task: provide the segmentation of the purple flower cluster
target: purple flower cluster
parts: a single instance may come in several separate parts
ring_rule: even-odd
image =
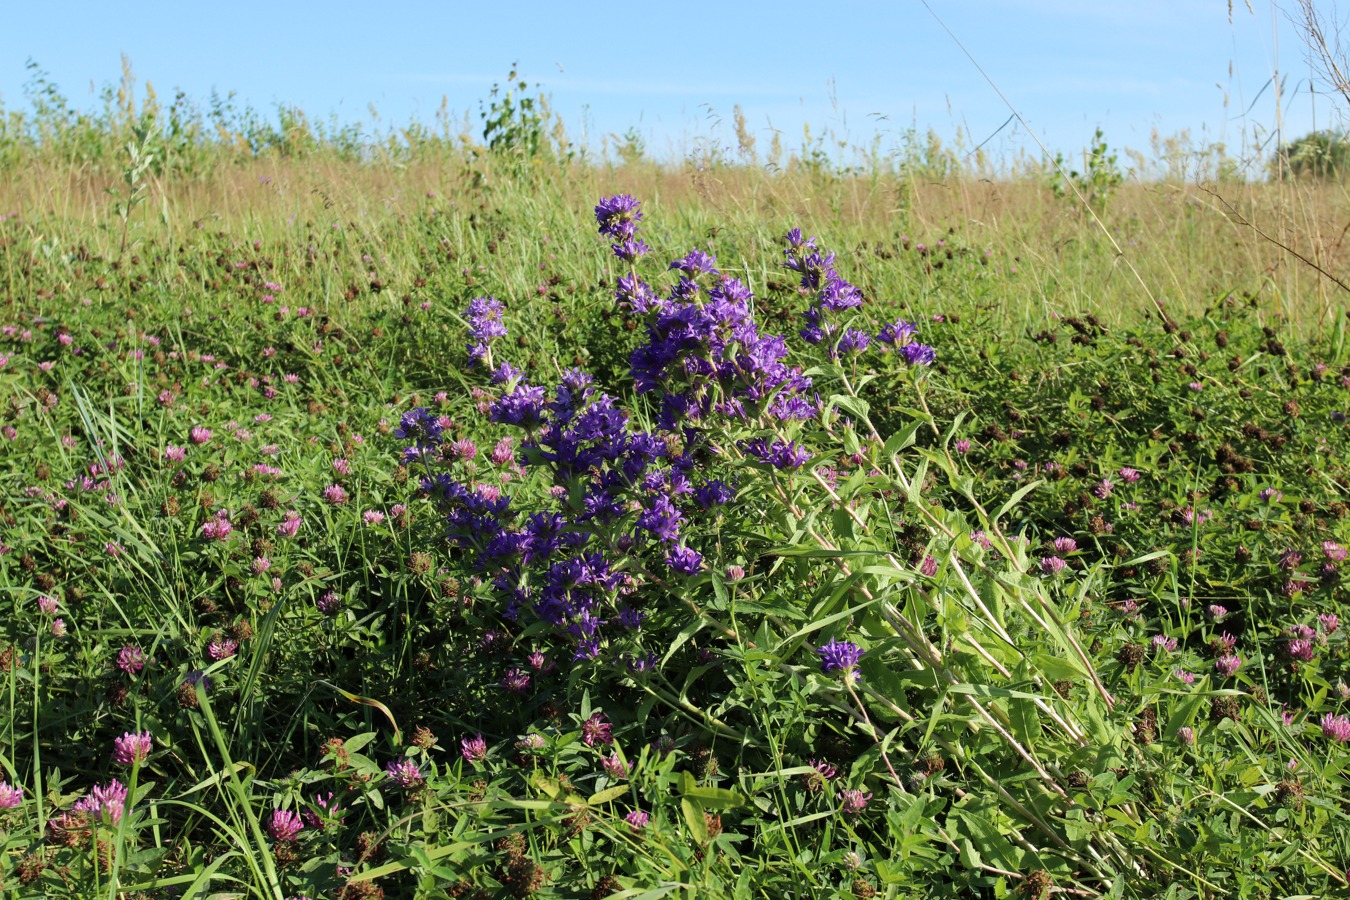
[[[618,780],[628,778],[632,770],[632,766],[621,758],[617,753],[602,758],[602,767],[606,774],[612,779]]]
[[[153,746],[150,731],[125,733],[114,741],[113,760],[116,764],[127,766],[144,762],[148,758]]]
[[[601,200],[594,210],[600,233],[620,239],[629,239],[635,235],[637,224],[642,218],[639,201],[631,195],[615,195]]]
[[[863,296],[858,289],[839,275],[834,266],[834,254],[820,252],[814,238],[804,238],[800,230],[793,228],[785,237],[785,267],[799,275],[802,292],[811,298],[803,317],[806,323],[799,333],[807,343],[826,346],[832,358],[859,354],[867,349],[873,338],[866,332],[841,325],[837,320],[840,314],[863,305]],[[894,348],[910,367],[931,365],[937,358],[933,347],[913,340],[917,330],[913,324],[902,319],[882,326],[875,339],[880,343]]]
[[[105,786],[95,786],[82,798],[73,805],[72,811],[88,813],[91,818],[100,820],[107,824],[115,825],[119,822],[123,814],[127,793],[126,787],[119,781],[115,779]]]
[[[505,674],[500,683],[505,690],[517,694],[524,694],[528,692],[530,685],[530,675],[518,667],[512,667]]]
[[[555,486],[545,507],[523,512],[512,508],[512,499],[494,485],[465,483],[449,472],[423,478],[422,488],[440,504],[451,540],[470,552],[489,575],[507,618],[518,619],[527,612],[573,640],[577,658],[596,658],[603,643],[640,623],[641,616],[623,601],[633,591],[632,576],[617,574],[609,557],[594,546],[597,528],[620,534],[627,549],[653,548],[675,572],[690,569],[693,551],[681,544],[681,529],[689,513],[684,499],[699,490],[707,504],[720,495],[716,486],[695,486],[689,477],[704,452],[696,434],[687,434],[682,454],[670,453],[665,439],[631,428],[628,415],[608,396],[595,390],[588,375],[576,370],[565,373],[553,396],[520,382],[506,383],[503,395],[489,406],[489,417],[498,422],[521,425],[528,430],[520,452],[527,465],[547,468]],[[528,686],[517,678],[512,685],[523,690]]]
[[[422,785],[424,777],[419,765],[413,760],[405,757],[388,762],[385,771],[390,781],[403,790],[408,791],[414,790]]]
[[[1323,736],[1337,743],[1350,743],[1350,718],[1344,715],[1335,715],[1327,712],[1320,721]]]
[[[936,360],[936,351],[932,346],[913,340],[917,330],[912,323],[902,319],[883,326],[876,337],[879,342],[895,349],[898,354],[909,366],[923,366],[932,365]]]
[[[768,443],[765,439],[757,438],[743,443],[741,447],[748,455],[781,470],[795,470],[805,464],[813,456],[803,447],[799,446],[794,442],[785,442],[778,439]]]
[[[898,346],[902,347],[909,344],[916,332],[915,326],[906,320],[900,319],[893,323],[888,323],[882,327],[877,336],[878,341],[889,346]]]
[[[484,760],[487,755],[487,744],[481,733],[472,738],[461,738],[461,755],[466,762],[474,763]]]
[[[862,305],[863,297],[857,288],[839,276],[834,267],[834,253],[821,254],[813,238],[803,238],[801,230],[794,228],[784,237],[788,246],[784,251],[785,267],[799,275],[801,288],[811,299],[807,310],[802,314],[807,324],[799,332],[803,340],[811,344],[829,344],[833,356],[838,336],[842,336],[841,328],[830,316]]]
[[[403,451],[403,463],[407,466],[419,461],[426,464],[434,458],[440,446],[445,424],[440,417],[420,406],[404,413],[401,417],[399,426],[394,433],[396,437],[413,442]]]
[[[677,546],[669,551],[666,557],[666,563],[673,572],[687,576],[692,576],[698,573],[702,567],[703,558],[701,554],[691,548],[684,546]]]
[[[745,284],[719,271],[714,256],[698,248],[669,263],[669,290],[654,289],[638,272],[637,263],[649,250],[638,238],[642,205],[628,194],[602,198],[594,209],[599,233],[611,239],[616,256],[631,265],[617,280],[616,301],[626,316],[642,316],[643,340],[628,358],[635,392],[650,398],[652,431],[635,426],[628,412],[580,370],[566,371],[554,387],[531,383],[509,362],[491,366],[491,342],[502,335],[500,303],[481,297],[469,304],[470,354],[491,370],[491,387],[474,388],[473,397],[491,422],[522,429],[518,439],[498,442],[491,461],[510,470],[478,468],[474,444],[455,433],[452,421],[420,407],[403,414],[396,435],[408,442],[402,463],[418,469],[420,491],[439,506],[449,540],[466,555],[512,630],[543,624],[551,638],[567,646],[557,659],[608,660],[641,672],[655,657],[643,644],[642,626],[667,584],[701,574],[710,565],[690,534],[736,498],[740,486],[704,474],[719,457],[735,457],[729,442],[719,440],[730,430],[744,455],[781,471],[797,470],[813,457],[793,431],[794,424],[817,417],[821,401],[800,367],[788,364],[788,345],[782,336],[761,334],[752,311],[753,295]],[[812,298],[803,335],[816,344],[828,337],[831,353],[863,353],[875,338],[835,320],[862,303],[862,295],[834,271],[834,259],[795,231],[789,235],[788,263]],[[913,342],[914,326],[896,321],[875,337],[916,365],[932,362],[932,349]],[[502,664],[504,690],[525,696],[537,687],[520,658]],[[541,502],[505,492],[507,483],[544,478],[551,484]]]
[[[910,366],[925,366],[932,365],[936,360],[936,350],[929,345],[918,343],[908,343],[899,348],[900,354]]]
[[[865,793],[859,789],[844,789],[839,792],[840,810],[849,815],[860,815],[866,807],[868,802],[873,797],[872,793]]]
[[[1316,629],[1306,624],[1297,624],[1286,629],[1283,635],[1286,640],[1284,649],[1289,660],[1294,663],[1305,663],[1313,661],[1316,655],[1316,642],[1318,638]]]
[[[543,421],[547,400],[547,392],[543,387],[530,385],[523,382],[513,383],[508,392],[492,405],[489,412],[490,420],[497,423],[518,426],[531,431]]]
[[[477,484],[441,421],[420,408],[403,415],[397,435],[413,442],[404,452],[404,463],[418,462],[428,470],[421,489],[440,504],[451,540],[470,553],[492,584],[506,618],[516,620],[527,613],[573,641],[574,658],[595,659],[607,645],[619,656],[616,640],[638,631],[645,614],[631,605],[644,576],[616,571],[613,552],[642,554],[680,577],[702,571],[703,555],[684,541],[685,525],[732,500],[734,489],[716,478],[698,484],[692,476],[707,463],[711,447],[697,423],[716,415],[743,421],[808,419],[816,414],[816,402],[804,396],[811,382],[782,361],[788,352],[781,338],[760,336],[749,310],[750,292],[734,280],[718,278],[713,257],[697,250],[672,264],[680,279],[668,297],[660,298],[635,276],[620,282],[632,309],[649,313],[647,341],[632,354],[632,375],[640,393],[660,393],[659,433],[634,429],[628,414],[578,370],[566,372],[554,391],[526,383],[519,372],[504,364],[494,376],[500,393],[483,401],[490,421],[524,428],[519,457],[523,465],[548,469],[555,487],[544,506],[520,511],[497,484]],[[596,211],[601,232],[624,241],[633,239],[640,216],[636,200],[620,197],[603,200]],[[810,457],[802,447],[781,442],[764,446],[763,459],[794,468]],[[528,691],[528,682],[516,677],[509,687]]]
[[[301,817],[293,811],[287,810],[274,810],[266,823],[267,830],[274,840],[284,843],[294,842],[304,826]]]
[[[642,219],[639,201],[630,195],[617,195],[601,199],[594,210],[600,234],[613,238],[615,242],[611,247],[616,257],[631,264],[651,250],[637,236],[637,225]]]
[[[807,396],[812,382],[799,369],[786,365],[787,345],[780,336],[761,336],[749,306],[754,296],[738,279],[722,277],[706,289],[706,301],[695,278],[718,277],[711,257],[696,251],[673,264],[692,274],[683,276],[668,299],[651,302],[646,342],[631,353],[630,368],[638,394],[660,393],[661,403],[659,424],[670,431],[687,422],[699,422],[715,412],[737,422],[752,422],[764,415],[775,421],[805,420],[816,416],[819,401]]]
[[[595,713],[582,723],[582,740],[588,746],[593,747],[597,744],[608,746],[612,745],[614,740],[612,732],[612,726],[604,717],[602,713]]]
[[[140,673],[146,664],[146,658],[141,646],[133,644],[125,644],[116,657],[116,666],[126,674],[134,676]]]
[[[836,347],[837,354],[850,356],[860,354],[865,351],[870,344],[872,339],[870,333],[849,327],[844,330]]]
[[[1164,634],[1157,634],[1152,637],[1151,642],[1155,652],[1162,654],[1175,652],[1178,647],[1178,643],[1175,638]]]
[[[1040,571],[1046,575],[1057,575],[1063,571],[1067,566],[1067,562],[1062,558],[1058,556],[1043,557],[1040,561]]]
[[[855,643],[834,639],[816,649],[821,659],[821,668],[824,673],[837,672],[848,682],[856,681],[856,669],[864,652]]]
[[[472,342],[466,346],[471,361],[482,363],[491,368],[491,359],[490,348],[493,341],[508,334],[503,321],[504,305],[493,297],[479,297],[471,300],[465,314],[465,318],[469,326],[469,335]]]

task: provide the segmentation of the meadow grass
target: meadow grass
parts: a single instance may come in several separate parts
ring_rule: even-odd
[[[1009,324],[1043,319],[1051,313],[1094,311],[1118,323],[1159,301],[1182,313],[1197,312],[1232,291],[1261,295],[1270,311],[1301,332],[1325,326],[1344,291],[1333,281],[1348,269],[1342,210],[1345,190],[1338,182],[1127,182],[1115,192],[1096,222],[1073,197],[1057,197],[1043,177],[996,180],[960,173],[936,181],[917,172],[815,173],[792,168],[779,173],[737,164],[621,166],[535,162],[529,179],[497,161],[444,151],[395,166],[336,159],[243,159],[199,177],[151,178],[135,224],[137,235],[170,237],[189,227],[211,227],[247,239],[288,239],[317,224],[351,223],[390,256],[392,275],[407,271],[412,242],[401,233],[402,223],[428,205],[427,197],[455,198],[480,183],[502,223],[520,219],[576,230],[601,192],[615,190],[645,197],[650,208],[673,211],[666,226],[672,238],[702,240],[712,231],[768,235],[785,223],[814,220],[838,235],[837,246],[879,255],[896,251],[900,238],[931,245],[942,239],[989,255],[996,265],[1018,271],[998,301]],[[110,197],[122,175],[50,160],[11,168],[0,179],[0,208],[23,215],[49,240],[107,249]],[[478,210],[447,205],[440,213],[461,233]],[[889,287],[909,295],[928,293],[925,282],[911,279]],[[1294,256],[1294,252],[1328,270],[1329,278]]]
[[[6,397],[0,459],[0,672],[0,884],[19,897],[857,896],[1324,896],[1346,890],[1350,656],[1343,631],[1350,361],[1344,292],[1290,253],[1345,272],[1340,186],[1326,183],[1123,183],[1090,214],[1039,177],[995,179],[919,167],[842,171],[790,159],[778,172],[715,158],[685,165],[599,165],[424,139],[367,159],[294,123],[263,150],[232,139],[171,150],[130,127],[68,128],[8,143],[0,188],[0,392]],[[642,220],[599,217],[595,204],[617,194],[641,199]],[[654,252],[628,263],[608,245],[636,233]],[[136,171],[127,141],[163,158]],[[660,299],[642,303],[625,277],[642,277]]]

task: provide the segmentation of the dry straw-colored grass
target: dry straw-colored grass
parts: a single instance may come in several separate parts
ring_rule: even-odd
[[[823,174],[795,166],[776,173],[752,166],[538,164],[527,177],[489,157],[460,152],[395,165],[324,158],[264,158],[213,166],[207,175],[153,177],[135,220],[146,237],[204,222],[241,237],[283,232],[295,222],[358,221],[373,231],[410,213],[429,197],[482,201],[486,191],[507,211],[515,203],[525,221],[546,206],[559,216],[583,219],[601,193],[628,192],[643,198],[652,210],[678,211],[680,221],[696,234],[723,228],[766,231],[766,240],[785,222],[828,236],[831,247],[884,243],[902,235],[929,242],[942,238],[985,250],[1018,266],[1021,276],[1002,299],[1014,319],[1046,312],[1092,311],[1118,321],[1159,301],[1175,312],[1201,310],[1230,292],[1261,296],[1264,308],[1285,318],[1295,330],[1317,330],[1342,313],[1350,293],[1337,282],[1350,282],[1350,206],[1344,186],[1330,182],[1236,182],[1126,181],[1100,211],[1100,223],[1073,197],[1056,197],[1042,179],[959,176],[939,179],[893,173]],[[119,175],[47,160],[0,174],[0,212],[18,213],[34,233],[114,248],[113,205],[106,189],[117,186]]]

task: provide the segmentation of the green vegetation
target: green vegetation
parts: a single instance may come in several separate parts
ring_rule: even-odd
[[[276,126],[214,102],[211,119],[111,95],[107,116],[77,115],[44,81],[0,140],[0,886],[13,897],[762,897],[1331,896],[1347,891],[1350,677],[1346,593],[1350,324],[1340,289],[1272,240],[1339,274],[1335,181],[1188,184],[1125,178],[1101,136],[1076,184],[1092,193],[1100,226],[1041,172],[986,181],[959,167],[932,181],[943,147],[843,171],[818,154],[764,172],[745,140],[739,158],[659,167],[626,135],[623,166],[601,165],[570,145],[543,103],[514,80],[484,106],[482,138],[403,133],[374,148],[287,111]],[[615,212],[596,236],[596,202],[625,193],[642,200],[640,222]],[[652,247],[629,264],[609,247],[629,237]]]
[[[1317,131],[1304,136],[1283,147],[1276,153],[1271,165],[1272,174],[1278,178],[1285,178],[1340,181],[1345,178],[1350,160],[1350,144],[1342,133],[1329,131]]]

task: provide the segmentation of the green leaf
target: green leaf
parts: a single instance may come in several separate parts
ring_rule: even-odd
[[[730,607],[730,595],[728,591],[724,580],[721,574],[717,572],[712,572],[710,579],[714,592],[715,598],[715,603],[709,604],[709,608],[713,609],[724,610]]]
[[[1033,700],[1042,699],[1042,695],[1033,693],[981,684],[959,684],[951,686],[947,689],[954,693],[978,697],[982,699],[1010,699]]]
[[[630,789],[628,785],[617,785],[598,792],[590,796],[586,801],[588,806],[598,806],[612,801],[617,798],[629,793]]]
[[[1116,736],[1116,730],[1105,720],[1105,711],[1098,695],[1094,692],[1090,692],[1087,701],[1079,708],[1080,720],[1086,727],[1089,735],[1096,744],[1104,746],[1110,744]]]
[[[1009,717],[1013,732],[1021,744],[1029,750],[1033,749],[1040,740],[1042,729],[1039,712],[1032,700],[1024,698],[1015,698],[1009,704]]]
[[[928,747],[933,733],[938,723],[942,717],[943,710],[946,704],[948,692],[945,688],[938,701],[933,705],[920,747],[924,748]]]
[[[822,618],[817,618],[822,612],[833,607],[835,603],[855,585],[859,579],[859,575],[855,572],[838,587],[826,601],[813,611],[810,622],[783,640],[775,649],[775,653],[781,652],[783,648],[801,638],[827,627],[837,621],[848,618],[874,604],[880,599],[879,595],[862,603],[831,614]]]
[[[921,501],[923,484],[925,480],[927,471],[928,461],[925,457],[919,463],[911,480],[907,494],[908,500],[912,503],[918,505]]]
[[[974,500],[974,478],[965,474],[951,477],[951,483],[954,489],[964,497],[970,500]]]
[[[703,808],[725,809],[740,806],[746,802],[744,796],[734,791],[722,788],[699,786],[692,774],[687,771],[680,771],[680,791],[683,796],[694,800]]]
[[[692,837],[699,844],[706,843],[707,839],[706,823],[702,809],[696,801],[686,797],[681,799],[681,808]]]
[[[663,665],[689,640],[700,630],[705,626],[703,620],[695,620],[686,625],[675,637],[671,642],[671,646],[662,659],[661,664]]]
[[[161,887],[165,887],[191,880],[191,884],[183,891],[182,896],[195,897],[205,892],[211,881],[217,878],[217,870],[227,861],[239,855],[239,851],[231,850],[215,858],[199,872],[164,879],[160,879],[141,885],[121,885],[124,890],[150,890]],[[222,881],[228,876],[219,876]]]
[[[904,686],[904,682],[898,677],[879,659],[870,653],[864,655],[859,664],[863,685],[879,693],[900,708],[907,711],[910,709]],[[897,717],[884,706],[877,706],[874,712],[880,716],[892,720]]]
[[[830,399],[828,405],[850,413],[861,421],[870,418],[870,406],[866,400],[846,395],[833,395]]]
[[[452,870],[441,866],[432,860],[424,848],[416,844],[411,844],[408,849],[415,863],[427,872],[439,878],[450,880],[456,879],[459,875]]]
[[[698,787],[685,792],[685,796],[695,800],[704,808],[723,809],[730,809],[744,805],[746,799],[740,794],[731,790],[715,787]]]
[[[556,779],[546,776],[539,772],[535,772],[530,776],[529,781],[532,786],[552,799],[556,800],[560,792],[560,787]]]
[[[1043,653],[1035,653],[1030,658],[1030,662],[1046,679],[1052,682],[1064,680],[1072,680],[1081,678],[1083,673],[1080,667],[1075,665],[1065,658]]]
[[[942,443],[944,450],[948,448],[952,439],[959,429],[967,414],[964,410],[957,413],[953,419],[951,424],[944,437]]]
[[[1164,729],[1164,737],[1169,740],[1175,738],[1180,728],[1190,725],[1194,720],[1204,698],[1202,692],[1196,692],[1185,696],[1177,704]]]
[[[344,740],[343,745],[348,752],[356,752],[362,749],[376,737],[377,733],[372,731],[359,734]]]
[[[971,841],[981,851],[981,855],[998,867],[1011,870],[1021,869],[1021,859],[1023,855],[999,830],[989,819],[972,811],[962,810],[957,813]]]
[[[1029,493],[1044,482],[1041,478],[1023,486],[1016,491],[997,511],[992,518],[991,524],[996,523],[1001,517],[1015,506]]]
[[[916,420],[891,435],[885,443],[883,452],[888,458],[893,456],[901,450],[905,449],[914,444],[917,431],[925,423],[921,420]]]
[[[962,838],[958,844],[961,860],[963,865],[970,869],[978,869],[983,863],[982,858],[970,840],[966,838]]]
[[[231,777],[242,771],[250,768],[250,764],[242,761],[236,761],[228,766],[217,769],[212,775],[179,794],[178,798],[186,797],[207,787],[218,787],[227,777]]]

